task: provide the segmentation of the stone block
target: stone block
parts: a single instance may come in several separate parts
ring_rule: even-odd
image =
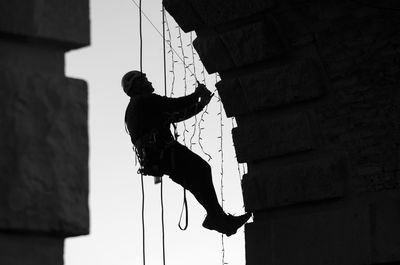
[[[247,224],[245,228],[246,254],[246,265],[270,264],[279,265],[324,265],[328,264],[333,265],[354,265],[371,264],[371,250],[370,248],[371,240],[369,231],[370,227],[368,206],[360,205],[349,205],[343,208],[316,212],[305,212],[282,217],[272,217],[267,221],[263,222]]]
[[[311,150],[315,147],[312,139],[311,122],[308,114],[301,112],[296,113],[288,113],[277,115],[270,115],[267,113],[259,113],[249,116],[237,117],[238,126],[232,130],[233,138],[238,162],[242,163],[247,162],[257,161],[276,156]]]
[[[248,1],[240,0],[231,0],[227,6],[225,0],[163,0],[163,3],[166,9],[174,18],[183,30],[187,32],[197,29],[200,29],[208,27],[212,27],[239,19],[244,18],[268,9],[274,6],[274,0],[246,0]]]
[[[163,4],[165,8],[168,12],[174,19],[180,27],[184,32],[189,32],[195,29],[204,27],[204,22],[197,12],[194,8],[190,1],[186,0],[162,0]]]
[[[64,67],[65,63],[64,56],[64,51],[56,49],[49,49],[43,45],[32,43],[29,46],[24,43],[1,39],[0,42],[0,69],[13,69],[18,71],[31,72],[40,72],[50,74],[64,75]]]
[[[39,264],[46,265],[63,265],[64,263],[63,259],[64,247],[64,238],[60,237],[36,234],[8,233],[0,233],[0,264],[9,265],[35,265]]]
[[[57,43],[61,46],[67,48],[76,48],[86,46],[90,43],[89,1],[85,0],[63,0],[43,1],[39,0],[27,1],[12,1],[0,0],[0,32],[21,36],[31,39],[49,40]]]
[[[3,87],[0,91],[0,158],[0,230],[8,230],[41,231],[66,235],[79,235],[88,233],[89,225],[88,198],[88,167],[87,86],[84,81],[66,78],[55,75],[50,76],[20,72],[0,71],[0,83]]]
[[[400,259],[400,199],[394,200],[387,199],[378,201],[371,204],[371,210],[373,218],[373,229],[372,227],[374,263],[389,263],[397,261],[397,263]]]
[[[268,108],[272,108],[313,99],[322,95],[325,84],[322,67],[318,59],[314,57],[308,57],[286,63],[278,66],[265,69],[261,71],[230,79],[223,79],[216,84],[223,103],[226,114],[229,117],[246,114],[250,112],[258,111]]]
[[[270,59],[281,55],[286,51],[286,47],[283,43],[276,28],[274,20],[266,19],[262,21],[217,34],[199,36],[194,40],[193,44],[201,59],[208,73],[220,72]]]
[[[255,164],[249,162],[249,173],[245,175],[242,181],[244,203],[247,211],[255,211],[275,207],[290,205],[307,202],[344,197],[345,183],[348,173],[346,159],[342,156],[323,153],[313,157],[307,157],[305,161],[287,162],[278,164],[269,162],[263,162]]]

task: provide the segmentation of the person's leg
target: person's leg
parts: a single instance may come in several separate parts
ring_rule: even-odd
[[[173,181],[181,185],[193,194],[196,199],[205,209],[208,215],[217,216],[225,215],[218,201],[213,184],[211,168],[207,162],[186,147],[178,143],[176,143],[173,148],[166,152],[165,158],[170,161],[172,165],[168,168],[167,173]]]
[[[207,210],[207,216],[203,223],[203,227],[223,233],[229,236],[236,233],[237,229],[243,225],[250,218],[251,214],[246,214],[239,216],[226,215],[219,204],[212,181],[211,168],[207,162],[184,146],[176,143],[174,147],[166,151],[163,161],[167,173],[173,181],[179,184],[191,192],[202,206]]]

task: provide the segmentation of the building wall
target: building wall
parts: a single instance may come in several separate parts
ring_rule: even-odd
[[[0,0],[0,264],[25,265],[52,265],[63,264],[63,250],[65,237],[89,234],[88,183],[88,168],[87,85],[85,81],[64,77],[64,55],[67,51],[89,45],[89,4],[87,0],[17,1]]]
[[[246,265],[330,264],[345,265],[391,263],[400,263],[400,207],[399,179],[400,109],[400,2],[388,0],[377,1],[361,0],[318,1],[314,0],[164,0],[164,6],[186,32],[195,30],[198,37],[193,43],[209,74],[218,72],[222,79],[217,85],[227,116],[236,118],[238,126],[232,130],[238,162],[248,164],[248,173],[243,176],[242,186],[246,210],[254,212],[254,222],[246,225]]]

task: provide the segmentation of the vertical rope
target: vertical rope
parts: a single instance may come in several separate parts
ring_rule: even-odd
[[[222,103],[221,99],[218,99],[219,105],[219,112],[218,114],[220,118],[220,136],[218,137],[220,141],[220,148],[219,153],[220,151],[221,169],[220,167],[221,173],[220,186],[221,206],[223,210],[224,208],[224,191],[223,193],[224,185],[224,162],[223,141],[223,125],[224,127],[223,121],[223,117],[222,113],[223,113]],[[221,234],[222,255],[222,265],[225,265],[225,249],[224,234]],[[217,75],[216,73],[215,78],[216,84],[218,81],[218,73]]]
[[[142,253],[143,265],[147,264],[146,263],[146,256],[145,251],[146,253],[145,246],[146,246],[145,241],[145,200],[144,187],[143,174],[141,174],[141,180],[142,200]],[[140,70],[142,73],[143,69],[143,44],[142,23],[142,0],[139,0],[139,21],[140,49],[139,54],[140,52]]]
[[[162,231],[162,240],[163,260],[163,265],[167,264],[166,263],[165,252],[165,233],[164,212],[163,191],[163,180],[164,179],[160,178],[160,189],[161,207],[161,211]],[[166,97],[167,93],[167,70],[166,59],[165,30],[165,9],[163,5],[162,6],[162,13],[163,41],[163,52],[164,72],[164,94]]]
[[[145,202],[144,189],[143,174],[141,174],[141,180],[142,198],[142,253],[143,265],[147,264],[146,263],[145,246],[145,216],[144,218],[145,212]]]
[[[167,264],[166,263],[165,239],[165,228],[164,215],[164,211],[163,188],[163,181],[161,178],[160,186],[161,208],[161,212],[162,230],[162,240],[163,258],[163,265]]]
[[[142,25],[142,0],[139,0],[139,23],[140,45],[140,70],[142,73],[143,67],[143,42]]]
[[[202,131],[206,128],[202,127],[202,122],[204,122],[204,118],[205,114],[208,114],[208,106],[210,105],[207,105],[202,113],[200,117],[200,120],[198,124],[199,133],[198,138],[198,142],[201,150],[208,158],[208,162],[212,159],[211,155],[205,151],[204,147],[202,143]],[[202,77],[202,80],[203,84],[207,86],[206,82],[205,69],[204,65],[203,65],[201,73]]]

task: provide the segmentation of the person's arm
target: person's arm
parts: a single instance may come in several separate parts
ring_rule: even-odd
[[[199,113],[210,100],[212,95],[206,88],[204,85],[199,84],[195,92],[187,96],[182,97],[178,98],[171,98],[163,97],[163,109],[167,116],[169,122],[179,122],[190,118]]]

